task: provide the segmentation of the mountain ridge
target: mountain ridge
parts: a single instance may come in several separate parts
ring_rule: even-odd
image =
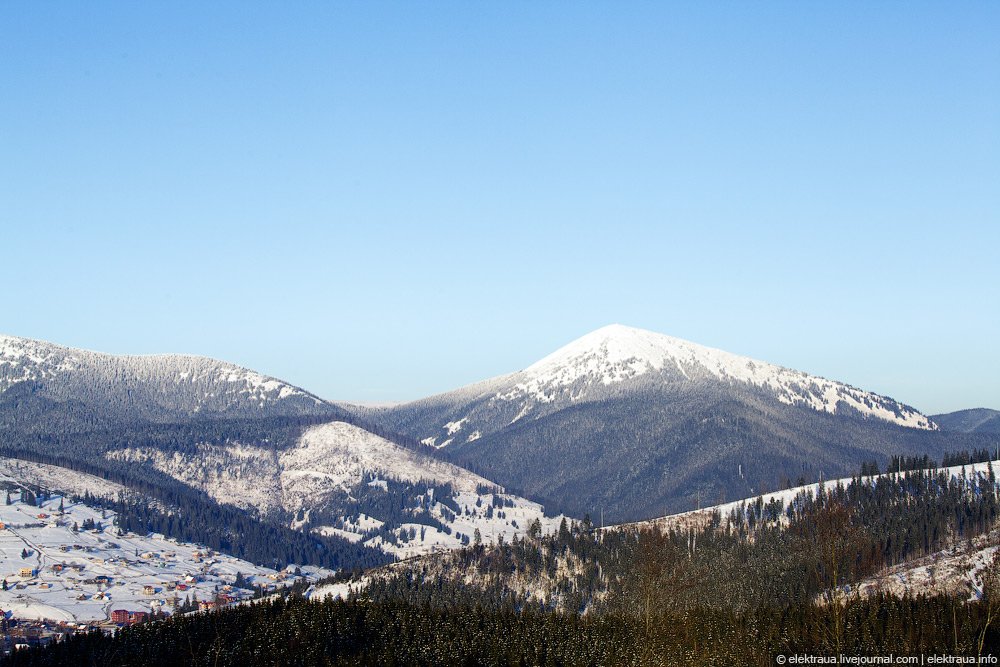
[[[945,430],[966,433],[1000,433],[1000,411],[986,408],[974,408],[936,415],[932,417]]]
[[[661,381],[675,383],[714,380],[733,384],[738,382],[773,391],[777,400],[790,405],[801,405],[827,413],[852,412],[909,428],[936,430],[937,426],[930,418],[894,399],[865,391],[843,383],[649,331],[613,324],[584,335],[520,371],[498,376],[429,397],[383,409],[388,414],[404,409],[410,411],[447,414],[449,419],[442,421],[437,433],[412,433],[403,420],[404,431],[430,446],[445,447],[454,444],[461,431],[469,442],[488,433],[475,425],[475,416],[463,415],[450,407],[454,404],[486,404],[484,408],[503,416],[508,426],[530,415],[544,416],[550,412],[545,406],[561,400],[569,404],[614,393],[619,386],[626,390],[631,381],[639,382],[656,373]],[[505,404],[517,403],[520,407],[512,412]]]
[[[932,419],[899,401],[842,383],[648,331],[613,324],[580,337],[522,370],[413,402],[370,412],[371,420],[434,447],[439,455],[546,505],[577,516],[605,509],[620,520],[685,509],[703,498],[744,496],[791,479],[846,474],[867,460],[887,461],[892,454],[941,456],[947,450],[982,446],[980,440],[942,433]]]
[[[200,503],[202,516],[212,511],[208,506],[229,507],[259,521],[341,541],[364,548],[401,557],[437,548],[456,548],[468,543],[477,531],[485,542],[526,532],[533,522],[552,523],[538,504],[505,492],[501,485],[431,455],[424,446],[380,428],[345,409],[286,382],[224,361],[193,355],[114,355],[75,349],[41,341],[5,336],[0,337],[0,451],[8,455],[38,458],[38,462],[83,468],[170,501],[165,507],[181,502]]]
[[[163,421],[202,414],[217,414],[231,417],[237,412],[247,415],[290,415],[337,414],[341,411],[335,405],[291,384],[237,365],[198,355],[117,355],[72,348],[33,339],[0,334],[0,398],[19,385],[32,385],[31,394],[45,396],[55,401],[80,400],[95,410],[123,420],[136,419]]]

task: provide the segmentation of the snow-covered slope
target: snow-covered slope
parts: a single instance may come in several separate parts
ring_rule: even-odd
[[[669,385],[674,387],[716,385],[726,386],[743,385],[761,390],[783,404],[804,407],[831,414],[852,414],[910,428],[936,430],[934,422],[916,410],[891,399],[838,382],[661,334],[616,324],[604,327],[576,340],[520,372],[487,380],[449,393],[388,411],[403,412],[448,405],[456,408],[444,422],[426,425],[425,432],[414,434],[426,444],[439,447],[474,441],[520,420],[540,417],[571,405],[620,395],[624,392]],[[469,407],[467,413],[460,415],[463,403]]]
[[[534,519],[544,520],[543,506],[504,492],[499,485],[457,466],[398,445],[351,424],[336,421],[307,428],[294,447],[278,451],[235,443],[223,445],[201,444],[194,451],[168,452],[152,447],[127,447],[106,453],[113,460],[148,465],[206,493],[219,502],[278,516],[282,513],[301,516],[296,527],[308,524],[310,513],[331,516],[337,525],[311,526],[320,533],[361,540],[402,557],[426,552],[436,547],[455,548],[472,538],[477,528],[485,541],[524,533]],[[389,517],[378,514],[379,499],[400,484],[414,488],[409,506],[402,508],[405,520],[398,519],[379,534]],[[376,509],[358,510],[360,493]],[[447,488],[450,497],[440,496]],[[431,518],[421,524],[420,516]]]
[[[858,583],[850,592],[868,596],[881,592],[899,596],[941,593],[976,599],[982,594],[980,575],[997,551],[1000,530],[994,530],[989,533],[965,540],[956,540],[952,547],[890,567]],[[717,514],[725,526],[733,517],[749,511],[755,506],[765,507],[773,506],[781,524],[787,526],[788,520],[785,510],[794,502],[806,496],[816,497],[820,489],[820,484],[814,483],[650,520],[610,526],[603,530],[640,529],[657,527],[661,530],[685,530],[691,528],[699,529],[709,524]],[[940,468],[936,472],[950,477],[966,479],[970,489],[980,489],[979,484],[986,481],[1000,471],[1000,460]],[[827,490],[840,486],[847,488],[856,478],[843,478],[823,483]],[[859,478],[866,484],[876,485],[879,477],[892,476],[893,472]]]
[[[17,446],[44,449],[43,455],[78,459],[137,478],[147,476],[163,486],[161,473],[207,494],[215,501],[239,507],[270,521],[366,543],[398,555],[410,555],[440,547],[456,547],[471,541],[477,531],[485,541],[526,531],[532,521],[544,518],[542,506],[503,492],[501,486],[450,463],[371,432],[341,408],[292,385],[231,364],[207,358],[181,355],[117,356],[68,348],[34,340],[1,336],[0,341],[0,441],[6,431]]]
[[[866,597],[879,593],[887,593],[901,597],[905,595],[915,596],[940,594],[953,595],[971,600],[980,599],[982,595],[982,573],[1000,549],[997,545],[1000,540],[1000,531],[993,532],[954,544],[951,548],[939,551],[927,556],[891,567],[858,583],[854,590],[862,596]]]
[[[0,457],[0,483],[11,491],[9,504],[0,504],[0,577],[8,584],[0,593],[0,608],[12,618],[79,622],[106,621],[114,610],[172,613],[177,604],[192,596],[205,601],[213,601],[221,591],[234,601],[250,597],[252,584],[273,588],[280,582],[291,583],[298,577],[215,552],[204,546],[166,538],[160,534],[140,535],[116,530],[114,512],[91,507],[70,497],[86,490],[96,496],[113,496],[118,490],[104,479],[61,468]],[[55,492],[36,504],[21,501],[18,489],[41,484]],[[305,578],[313,581],[333,573],[313,567],[301,567]],[[238,575],[246,588],[236,587]]]
[[[183,355],[120,356],[64,347],[41,341],[0,335],[0,401],[17,387],[30,385],[33,391],[55,401],[76,401],[85,405],[99,416],[114,419],[135,417],[154,420],[184,416],[219,414],[227,417],[314,414],[332,412],[335,408],[314,395],[281,381],[235,365],[203,357]]]
[[[106,456],[114,460],[147,463],[181,481],[204,491],[218,501],[266,513],[276,507],[292,512],[317,506],[333,494],[345,494],[371,476],[410,483],[451,484],[456,490],[473,492],[480,486],[493,488],[497,485],[462,468],[405,448],[353,425],[342,422],[332,422],[308,428],[293,448],[277,451],[235,443],[224,445],[201,444],[195,453],[168,453],[152,447],[131,447],[108,452]]]

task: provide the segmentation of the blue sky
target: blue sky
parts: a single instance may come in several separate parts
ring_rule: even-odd
[[[0,232],[4,284],[0,294],[0,331],[113,353],[190,352],[230,360],[291,381],[328,398],[362,401],[408,400],[523,367],[572,339],[612,321],[646,328],[844,381],[893,396],[929,413],[978,406],[1000,408],[1000,38],[999,3],[267,3],[107,3],[5,3],[0,9]]]

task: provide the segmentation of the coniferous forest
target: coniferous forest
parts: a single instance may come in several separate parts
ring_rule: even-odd
[[[122,629],[113,636],[78,635],[44,649],[15,652],[6,663],[12,665],[691,665],[771,665],[778,654],[865,655],[988,655],[1000,650],[1000,557],[979,574],[981,588],[977,593],[893,596],[877,590],[863,595],[856,583],[884,568],[977,539],[993,539],[998,517],[997,483],[993,473],[951,475],[932,469],[918,469],[801,494],[788,504],[747,501],[724,517],[717,512],[700,526],[647,525],[600,531],[588,521],[563,523],[553,536],[530,530],[528,536],[493,546],[475,544],[455,553],[390,565],[367,573],[345,600],[305,600],[297,591],[286,598]]]
[[[452,610],[394,602],[279,600],[126,628],[110,638],[97,632],[74,637],[46,649],[15,652],[4,664],[20,666],[97,665],[145,666],[344,665],[692,665],[748,666],[774,664],[775,655],[794,653],[864,655],[891,653],[898,655],[940,654],[976,655],[981,638],[985,655],[1000,647],[1000,634],[992,626],[981,636],[989,612],[984,604],[965,604],[948,597],[896,598],[878,595],[839,612],[820,605],[760,607],[743,612],[705,608],[665,613],[651,628],[635,618],[617,615],[584,616],[553,612],[496,610],[477,606]],[[838,644],[833,633],[839,623],[846,629]]]

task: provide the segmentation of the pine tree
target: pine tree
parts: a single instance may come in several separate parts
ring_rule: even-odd
[[[985,617],[982,628],[979,634],[977,644],[977,658],[981,656],[987,633],[990,626],[1000,614],[1000,551],[996,551],[992,560],[980,574],[982,594],[980,603],[985,611]]]

